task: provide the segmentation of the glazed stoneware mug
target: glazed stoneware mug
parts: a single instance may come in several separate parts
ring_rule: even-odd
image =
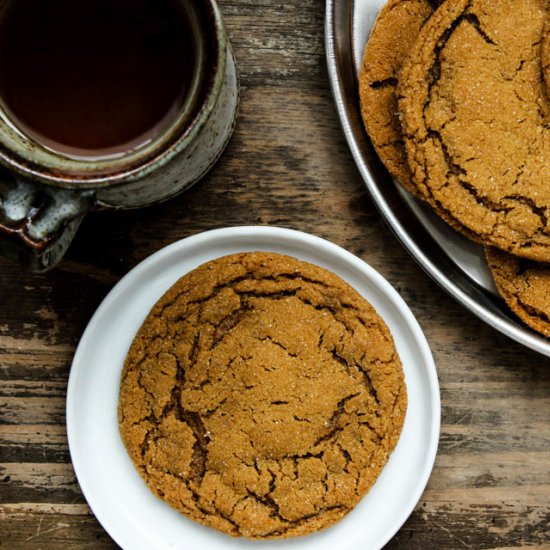
[[[211,168],[227,144],[234,126],[238,102],[238,80],[233,54],[225,32],[221,14],[215,0],[166,0],[186,10],[186,32],[192,33],[192,60],[183,67],[177,67],[178,59],[163,57],[163,62],[171,62],[170,71],[186,70],[190,77],[185,98],[156,134],[137,146],[133,145],[112,154],[85,155],[74,149],[60,149],[41,139],[38,132],[27,131],[2,94],[7,86],[0,81],[0,249],[3,255],[17,259],[31,271],[45,271],[56,265],[65,253],[84,215],[92,209],[121,209],[143,207],[169,199],[194,184]],[[28,24],[25,17],[20,15],[0,25],[0,55],[6,46],[1,42],[3,33],[9,35],[11,24],[15,27]],[[11,84],[21,77],[20,66],[16,66],[5,80]],[[33,32],[39,32],[41,23],[39,16],[34,23]],[[140,3],[150,9],[159,5],[145,0]],[[109,41],[109,33],[116,27],[115,22],[105,32],[105,41]],[[147,86],[157,84],[147,76]],[[161,29],[163,38],[168,31]],[[20,94],[13,102],[22,100]],[[18,0],[10,0],[17,6]]]

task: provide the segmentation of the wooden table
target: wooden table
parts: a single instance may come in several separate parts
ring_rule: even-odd
[[[117,547],[90,512],[73,473],[65,432],[65,395],[72,356],[88,320],[106,294],[125,273],[156,250],[179,239],[216,227],[255,224],[294,228],[324,237],[360,256],[390,281],[413,310],[432,348],[440,377],[442,405],[442,429],[437,460],[428,486],[412,515],[386,548],[550,548],[550,361],[495,332],[448,297],[411,259],[389,231],[368,196],[343,139],[329,89],[324,53],[324,3],[320,0],[256,0],[222,0],[222,7],[240,71],[242,91],[238,125],[227,150],[212,172],[193,189],[166,204],[139,211],[89,214],[60,268],[45,275],[30,275],[8,260],[0,259],[0,544],[4,548],[55,549],[76,548],[105,549]]]

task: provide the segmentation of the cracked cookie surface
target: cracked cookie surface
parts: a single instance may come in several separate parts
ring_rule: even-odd
[[[321,268],[287,256],[260,252],[231,255],[206,263],[183,277],[154,305],[130,348],[123,370],[118,411],[121,436],[138,471],[153,492],[192,519],[231,535],[260,539],[304,535],[333,524],[351,510],[374,483],[399,438],[406,410],[407,396],[401,364],[389,330],[377,313],[358,293],[337,276]]]
[[[414,194],[418,193],[412,180],[407,160],[399,118],[396,91],[400,69],[426,20],[431,16],[437,4],[434,0],[389,0],[381,10],[368,39],[363,56],[359,87],[362,118],[372,143],[379,157],[391,175],[395,178],[409,191]]]
[[[550,16],[546,22],[542,43],[541,50],[541,61],[543,76],[545,80],[548,97],[550,97]]]
[[[545,336],[550,337],[550,265],[519,258],[494,248],[487,248],[486,257],[496,285],[502,297],[513,312],[529,326]]]
[[[548,101],[542,77],[540,58],[543,29],[550,5],[546,0],[446,0],[425,24],[401,72],[398,92],[402,126],[410,166],[416,186],[441,217],[451,220],[477,236],[477,240],[524,257],[542,261],[550,261],[550,188],[547,183],[550,163],[550,122]]]

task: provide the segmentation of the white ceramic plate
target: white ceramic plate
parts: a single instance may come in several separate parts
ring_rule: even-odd
[[[83,493],[99,521],[116,542],[125,549],[184,549],[288,548],[296,550],[349,550],[381,548],[398,530],[410,514],[421,496],[431,471],[437,450],[440,422],[439,387],[434,363],[427,343],[411,311],[390,284],[368,265],[340,247],[314,236],[290,230],[267,227],[239,227],[210,231],[177,242],[159,251],[133,269],[114,287],[93,316],[76,351],[69,379],[67,402],[67,427],[71,457]],[[232,253],[258,250],[284,253],[329,269],[339,275],[363,295],[376,309],[390,328],[404,366],[409,402],[404,428],[397,446],[375,485],[351,513],[333,527],[309,536],[283,541],[250,541],[232,538],[191,521],[154,496],[145,485],[131,463],[118,433],[117,414],[119,380],[125,357],[135,334],[152,306],[177,279],[204,262]]]

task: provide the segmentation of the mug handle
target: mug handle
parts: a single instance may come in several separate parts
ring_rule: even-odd
[[[71,190],[52,187],[22,178],[3,169],[0,172],[0,254],[19,261],[24,267],[34,272],[44,272],[54,267],[64,255],[77,230],[84,215],[95,203],[95,190]]]

